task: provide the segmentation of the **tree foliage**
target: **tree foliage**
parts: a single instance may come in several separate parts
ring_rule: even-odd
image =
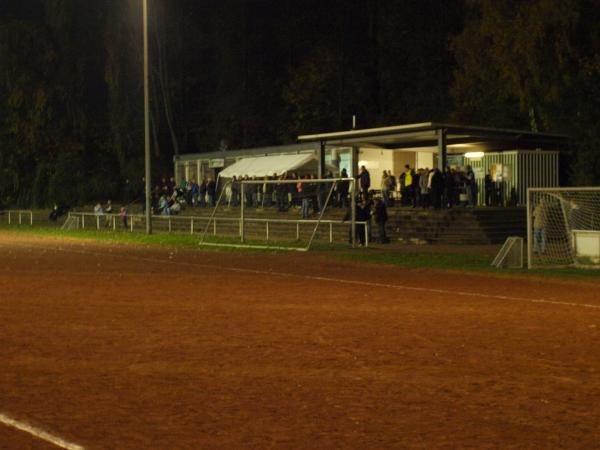
[[[173,154],[294,142],[298,134],[351,128],[351,115],[357,115],[359,127],[430,120],[452,119],[466,123],[564,132],[573,136],[572,163],[580,182],[598,182],[600,167],[596,153],[598,143],[599,37],[599,0],[241,0],[202,2],[194,0],[150,0],[150,77],[153,165],[155,178],[171,173]],[[0,203],[48,205],[58,201],[79,203],[118,195],[125,178],[138,183],[143,173],[143,103],[141,1],[4,0],[0,5]]]
[[[544,0],[510,1],[470,0],[470,15],[462,33],[453,40],[457,64],[452,92],[456,101],[454,117],[463,122],[481,121],[482,124],[520,128],[528,127],[534,131],[551,131],[564,133],[572,137],[570,153],[573,162],[571,181],[581,184],[599,183],[600,179],[599,130],[600,116],[599,103],[600,67],[599,63],[600,37],[598,25],[600,18],[600,2],[596,0]]]

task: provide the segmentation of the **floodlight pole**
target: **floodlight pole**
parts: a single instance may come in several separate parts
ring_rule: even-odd
[[[148,47],[148,11],[147,0],[143,0],[143,60],[144,67],[143,71],[144,81],[144,137],[145,159],[145,202],[146,234],[152,234],[152,222],[151,199],[151,169],[150,146],[149,92]]]

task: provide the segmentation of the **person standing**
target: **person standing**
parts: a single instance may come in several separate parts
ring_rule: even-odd
[[[105,227],[107,227],[107,228],[111,225],[113,209],[112,208],[112,202],[110,199],[106,201],[108,202],[104,208],[104,213],[106,214],[105,223]]]
[[[386,223],[388,219],[387,209],[385,203],[380,199],[375,199],[375,207],[373,213],[374,218],[375,222],[378,226],[378,243],[385,244],[390,242],[386,234]]]
[[[444,170],[443,179],[444,182],[443,205],[444,208],[452,208],[455,203],[454,199],[455,197],[455,189],[454,174],[451,170],[447,165]]]
[[[355,216],[356,223],[355,226],[355,237],[359,242],[360,246],[366,246],[366,237],[368,232],[368,224],[371,218],[370,205],[363,199],[356,205]],[[352,216],[352,209],[349,207],[343,220],[343,222],[351,220]],[[352,243],[352,227],[349,228],[349,243]]]
[[[198,191],[198,206],[201,207],[205,207],[206,205],[206,201],[207,181],[203,177],[202,181],[199,186]]]
[[[429,169],[427,168],[425,169],[419,169],[419,184],[420,198],[420,202],[419,206],[424,207],[422,208],[428,207],[430,202],[429,197],[429,182],[430,184]]]
[[[125,208],[124,206],[120,208],[120,212],[121,220],[123,228],[127,229],[128,227],[128,222],[126,206]]]
[[[389,205],[390,193],[392,183],[391,178],[389,174],[386,170],[384,170],[382,176],[381,185],[381,189],[383,202],[386,207]]]
[[[348,205],[349,181],[343,180],[338,182],[336,190],[337,198],[337,206],[341,208],[346,208]],[[341,178],[349,178],[346,169],[344,168],[341,173]]]
[[[442,206],[442,202],[447,200],[441,200],[448,194],[445,190],[445,180],[441,172],[437,167],[432,171],[433,173],[431,180],[431,190],[430,197],[432,202],[435,209],[440,209]]]
[[[409,206],[412,202],[412,198],[411,193],[413,185],[413,178],[412,171],[408,163],[405,166],[405,170],[400,177],[401,201],[401,206]]]
[[[496,203],[494,199],[496,188],[491,175],[491,169],[486,175],[484,180],[485,192],[485,205],[489,207],[490,206],[495,206]]]
[[[370,175],[365,166],[361,166],[358,178],[360,189],[360,193],[363,200],[367,201],[369,197],[369,191],[371,182],[370,179]]]
[[[416,171],[412,170],[412,180],[411,193],[412,207],[415,208],[421,204],[420,191],[420,171],[414,172]]]
[[[208,200],[210,206],[213,207],[216,205],[216,184],[214,180],[210,177],[209,177],[206,185],[206,189]]]
[[[308,219],[310,215],[310,206],[311,204],[310,191],[312,187],[310,184],[303,183],[301,179],[297,184],[297,191],[298,195],[301,200],[301,211],[302,219]],[[308,179],[310,178],[307,174],[304,179]]]
[[[476,205],[477,187],[475,175],[470,165],[466,165],[465,181],[465,185],[467,197],[468,205],[469,207],[473,207]]]

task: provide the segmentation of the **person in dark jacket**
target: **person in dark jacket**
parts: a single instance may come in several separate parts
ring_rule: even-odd
[[[360,193],[363,200],[368,201],[369,191],[371,182],[370,181],[370,175],[365,166],[364,165],[360,167],[360,172],[358,176],[358,182],[360,189]]]
[[[240,202],[239,198],[240,194],[240,184],[236,176],[233,176],[231,183],[231,197],[230,204],[235,207],[239,206]]]
[[[366,202],[365,200],[361,200],[360,203],[356,204],[356,217],[355,215],[356,225],[355,229],[356,235],[356,240],[358,240],[361,246],[364,246],[366,242],[366,233],[368,233],[368,229],[365,227],[365,223],[369,222],[371,218],[371,214],[370,211],[371,207],[370,202]],[[351,207],[349,207],[343,220],[344,222],[351,220],[352,216],[352,212]],[[349,243],[352,243],[352,229],[350,226],[349,235]],[[358,223],[359,222],[364,222],[362,223]]]
[[[385,203],[380,199],[376,199],[375,202],[374,210],[372,214],[378,227],[378,243],[385,244],[390,242],[386,234],[386,223],[388,219],[387,209]]]
[[[454,205],[455,193],[455,184],[454,175],[449,166],[444,169],[443,180],[444,185],[443,198],[443,208],[450,208]]]
[[[203,179],[199,186],[198,191],[198,206],[201,207],[205,207],[206,205],[206,201],[207,183],[206,179]]]
[[[337,202],[337,206],[341,208],[346,208],[348,205],[349,181],[338,181],[336,189]],[[341,173],[341,178],[347,178],[348,176],[346,169],[344,168]]]
[[[206,185],[206,189],[208,200],[209,205],[213,208],[216,204],[216,184],[214,180],[210,177],[209,177]]]
[[[431,182],[431,194],[433,205],[435,209],[440,209],[442,206],[442,202],[445,197],[445,181],[443,176],[440,170],[437,167],[434,171]]]

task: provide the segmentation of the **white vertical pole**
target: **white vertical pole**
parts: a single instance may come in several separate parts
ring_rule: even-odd
[[[194,220],[192,216],[190,226],[190,234],[192,234],[193,236],[194,230]]]
[[[296,240],[299,240],[300,238],[300,223],[298,220],[296,223]]]
[[[330,221],[329,226],[329,242],[332,243],[333,241],[333,235],[332,224]]]
[[[241,187],[241,194],[240,192],[241,201],[240,205],[241,205],[240,231],[241,242],[243,243],[245,238],[245,228],[244,220],[245,198],[245,184],[243,181],[240,183]]]
[[[267,219],[266,224],[266,240],[269,241],[269,222]]]
[[[217,234],[217,222],[216,218],[214,218],[213,223],[213,235],[216,236]]]
[[[8,211],[8,223],[10,226],[11,222],[11,211]]]

